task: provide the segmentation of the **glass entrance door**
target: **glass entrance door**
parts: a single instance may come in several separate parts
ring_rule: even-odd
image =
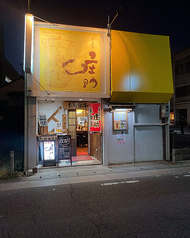
[[[76,110],[77,122],[77,155],[88,155],[88,110],[82,109],[78,109]]]

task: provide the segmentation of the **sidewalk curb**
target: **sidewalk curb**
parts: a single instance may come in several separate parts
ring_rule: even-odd
[[[176,175],[182,173],[190,173],[190,167],[186,167],[180,168],[182,167],[178,168],[160,169],[159,169],[139,171],[133,171],[131,172],[127,171],[124,173],[118,173],[100,174],[83,176],[73,177],[62,178],[52,179],[41,180],[25,181],[9,183],[4,183],[0,184],[0,191],[16,190],[18,189],[35,188],[40,187],[51,186],[64,185],[81,183],[96,182],[100,182],[112,180],[116,180],[136,178],[149,177],[167,175]]]

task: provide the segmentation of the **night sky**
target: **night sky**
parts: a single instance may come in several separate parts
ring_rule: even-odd
[[[114,18],[117,9],[123,6],[121,13],[116,19],[112,25],[112,29],[119,30],[142,33],[165,35],[170,36],[170,42],[172,54],[173,54],[187,47],[190,47],[190,1],[180,0],[132,0],[98,0],[94,1],[80,0],[31,0],[31,8],[30,10],[33,15],[54,23],[93,27],[106,28],[108,20],[108,15],[110,15],[110,21]],[[28,0],[0,0],[0,24],[4,24],[5,44],[5,56],[14,67],[21,75],[22,72],[23,53],[24,23],[24,17],[28,10]]]

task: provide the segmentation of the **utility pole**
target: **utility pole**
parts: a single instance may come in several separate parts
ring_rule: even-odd
[[[28,13],[30,13],[30,0],[28,0]]]
[[[108,25],[107,23],[108,33],[107,34],[109,38],[111,36],[110,31],[112,25],[115,20],[119,14],[120,14],[123,7],[121,6],[117,11],[116,9],[116,14],[111,23],[109,23],[109,14],[108,17]]]

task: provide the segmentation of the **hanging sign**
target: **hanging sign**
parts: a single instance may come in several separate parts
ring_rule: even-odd
[[[117,144],[125,144],[125,134],[121,133],[122,134],[117,134]]]
[[[39,52],[40,60],[40,82],[42,86],[48,90],[53,91],[97,92],[101,92],[101,67],[100,60],[101,56],[100,52],[101,46],[101,37],[100,33],[96,32],[79,31],[58,29],[41,28],[39,29],[40,35],[40,54]]]
[[[89,106],[89,110],[90,118],[89,123],[90,121],[90,131],[93,132],[97,132],[101,131],[101,117],[100,112],[101,108],[100,103],[91,103]]]
[[[68,102],[64,101],[66,102],[63,102],[63,108],[66,109],[88,109],[89,105],[89,102],[73,102],[75,101]]]
[[[55,134],[60,133],[62,133],[62,122],[55,122],[55,129],[54,127]]]

